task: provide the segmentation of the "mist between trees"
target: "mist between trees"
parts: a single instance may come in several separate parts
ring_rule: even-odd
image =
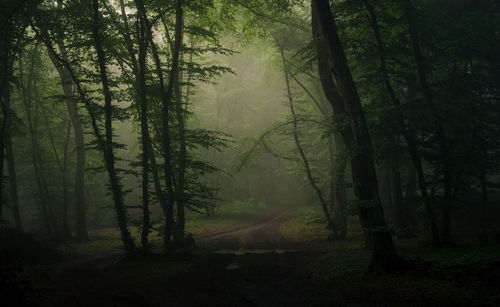
[[[3,224],[53,241],[88,240],[88,230],[113,226],[118,227],[126,254],[151,253],[150,233],[162,228],[164,253],[192,246],[192,237],[186,232],[186,222],[196,214],[213,215],[232,202],[254,200],[274,207],[300,203],[320,207],[331,240],[349,238],[348,216],[359,217],[366,244],[372,252],[370,269],[387,268],[402,263],[392,238],[426,234],[434,246],[453,243],[456,221],[467,217],[487,228],[489,215],[498,210],[500,42],[498,5],[493,1],[415,1],[237,0],[199,1],[176,0],[8,1],[1,3],[1,100],[2,118],[0,130],[1,216]],[[130,226],[139,227],[140,241],[132,238]]]

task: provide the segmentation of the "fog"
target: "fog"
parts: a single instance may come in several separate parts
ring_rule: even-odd
[[[492,1],[446,0],[441,1],[211,0],[91,0],[24,1],[4,0],[0,9],[0,289],[0,304],[10,306],[203,306],[499,305],[500,138],[499,9]]]

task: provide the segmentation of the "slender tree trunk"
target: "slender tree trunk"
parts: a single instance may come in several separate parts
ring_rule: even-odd
[[[403,191],[402,187],[400,171],[399,154],[393,153],[393,158],[391,162],[391,194],[392,204],[394,208],[395,212],[395,224],[398,229],[403,230],[407,228],[406,219],[405,220],[406,211],[404,206],[403,197]]]
[[[0,127],[0,193],[4,193],[3,192],[3,177],[4,161],[5,161],[4,157],[5,137],[7,125],[6,123],[7,121],[7,117],[4,112],[4,114],[2,119],[2,123]],[[3,211],[2,211],[4,203],[3,199],[2,194],[0,194],[0,221],[4,220],[3,219],[2,217]],[[3,98],[2,100],[2,105],[3,103]],[[4,108],[4,106],[1,107]]]
[[[64,146],[63,158],[62,171],[63,179],[62,177],[63,191],[63,226],[66,239],[68,239],[72,237],[68,222],[68,209],[69,203],[68,205],[67,180],[67,171],[68,149],[71,131],[71,122],[69,121],[67,126],[68,126],[65,139]]]
[[[10,106],[10,82],[12,75],[13,60],[4,59],[3,65],[6,65],[1,87],[0,88],[0,95],[2,112],[3,116],[0,140],[0,148],[4,148],[5,144],[5,157],[8,164],[9,188],[11,197],[13,204],[13,210],[15,225],[18,232],[23,232],[23,227],[21,219],[17,186],[17,179],[13,149],[13,143],[11,134],[9,130],[10,124],[10,118],[9,113],[11,113]],[[3,174],[3,149],[0,155],[0,174]],[[2,216],[1,212],[4,200],[0,199],[0,220]],[[0,182],[0,196],[2,191],[3,182]],[[7,54],[9,50],[4,50],[5,54]]]
[[[149,246],[148,237],[150,225],[149,204],[149,172],[150,150],[151,145],[150,140],[148,122],[148,111],[146,87],[146,61],[148,45],[149,42],[146,18],[146,11],[142,0],[137,0],[135,1],[139,17],[139,21],[138,43],[139,47],[138,76],[138,83],[137,90],[140,103],[141,136],[142,144],[142,169],[143,173],[142,178],[142,195],[143,201],[142,205],[143,215],[143,228],[141,236],[142,247],[145,253],[149,252]]]
[[[487,187],[486,172],[483,170],[481,170],[480,177],[480,182],[482,201],[482,219],[485,224],[488,220],[488,206],[489,208],[488,191]]]
[[[328,0],[312,0],[312,16],[318,22],[327,47],[328,57],[333,80],[342,100],[336,103],[343,103],[349,117],[356,151],[351,161],[351,168],[355,193],[360,202],[358,212],[362,226],[368,232],[372,249],[371,270],[377,267],[388,268],[401,260],[394,245],[390,232],[386,224],[378,193],[378,185],[376,176],[371,142],[360,99],[350,71],[344,51],[340,41],[331,8]]]
[[[179,72],[179,60],[182,41],[183,19],[183,0],[177,0],[175,3],[176,19],[175,24],[174,41],[172,47],[171,69],[169,75],[169,80],[163,102],[164,118],[163,128],[164,130],[163,142],[165,154],[169,154],[164,159],[170,163],[165,163],[165,172],[170,181],[167,184],[169,199],[169,215],[173,216],[173,201],[179,202],[179,196],[183,197],[183,185],[181,188],[177,185],[175,193],[172,185],[174,181],[171,165],[170,152],[170,137],[168,127],[168,116],[169,106],[173,102],[175,87],[178,82]],[[179,226],[174,226],[174,238],[179,235],[179,229],[184,229],[183,225]],[[183,182],[184,178],[179,178],[178,184]],[[184,129],[184,127],[179,127],[180,131]],[[182,110],[176,109],[177,113]],[[184,199],[180,199],[181,203]],[[180,105],[180,100],[177,107]],[[182,121],[177,124],[181,124]],[[181,160],[180,163],[184,163]]]
[[[67,221],[67,209],[68,205],[67,196],[67,185],[66,166],[66,162],[67,150],[69,139],[71,126],[68,124],[67,134],[65,139],[64,148],[64,154],[63,159],[65,160],[61,163],[56,147],[46,112],[43,104],[41,107],[49,137],[54,156],[62,178],[63,196],[63,215],[62,213],[63,221],[63,233],[65,238],[67,239],[71,237]]]
[[[58,72],[62,85],[66,106],[73,130],[75,138],[76,166],[75,171],[74,197],[75,199],[75,223],[76,237],[78,241],[88,241],[88,233],[86,219],[85,184],[85,145],[83,129],[79,117],[76,103],[73,97],[73,85],[72,78],[69,71],[61,62],[50,48],[47,48],[48,50],[49,57],[56,68]],[[68,63],[66,49],[60,41],[58,45],[61,58]]]
[[[417,176],[416,171],[412,163],[412,165],[408,165],[407,176],[407,180],[404,194],[405,198],[411,198],[415,197],[416,192],[417,178]]]
[[[185,176],[187,165],[187,149],[186,145],[184,109],[182,105],[183,98],[182,95],[181,84],[183,80],[182,70],[179,70],[179,78],[175,85],[176,116],[178,125],[179,135],[179,164],[176,203],[177,215],[176,232],[174,235],[174,241],[177,240],[182,245],[184,240],[185,234]],[[181,14],[177,22],[182,19],[182,24],[181,33],[179,37],[181,47],[183,44],[183,26],[184,20],[182,15],[182,11],[177,10],[175,15]],[[184,54],[182,53],[182,59]]]
[[[334,172],[335,176],[334,180],[335,184],[335,193],[336,205],[333,212],[334,218],[334,222],[336,223],[339,233],[339,238],[343,239],[346,238],[347,230],[347,219],[345,214],[346,194],[345,183],[345,179],[346,159],[344,158],[338,159],[338,154],[345,151],[345,147],[344,142],[340,133],[334,133],[334,142],[335,146],[334,148],[336,157],[335,160],[335,167]]]
[[[55,229],[52,224],[48,208],[48,200],[42,182],[42,175],[39,167],[40,165],[38,150],[38,143],[31,109],[32,105],[31,90],[31,78],[33,70],[34,56],[31,62],[28,80],[24,80],[24,71],[22,57],[20,54],[19,61],[19,82],[21,86],[22,99],[26,114],[32,148],[32,159],[37,185],[38,195],[42,216],[42,220],[47,231],[48,236],[51,238],[55,238]],[[34,52],[36,54],[36,48]]]
[[[443,229],[442,234],[443,242],[447,243],[451,243],[451,209],[453,205],[453,181],[452,162],[448,147],[444,128],[442,123],[442,119],[438,116],[434,110],[432,114],[435,133],[438,145],[441,162],[443,166],[444,199],[443,216]],[[421,51],[418,37],[413,15],[413,8],[409,0],[405,0],[404,7],[408,23],[408,30],[411,41],[418,72],[420,86],[427,106],[434,109],[433,94],[427,80],[427,73],[425,59]]]
[[[338,235],[336,227],[331,218],[330,212],[328,208],[328,204],[325,199],[320,188],[317,186],[316,182],[313,177],[311,172],[309,162],[301,145],[299,140],[297,122],[297,118],[293,104],[293,100],[290,87],[289,76],[289,72],[284,52],[283,47],[279,46],[284,71],[290,110],[293,118],[293,135],[295,143],[301,157],[306,173],[308,180],[311,186],[317,195],[322,207],[325,216],[327,220],[327,228],[330,229],[335,237]]]
[[[423,171],[422,160],[419,152],[416,138],[411,129],[406,126],[403,115],[401,111],[401,104],[392,86],[389,76],[386,63],[386,55],[380,32],[377,16],[374,8],[368,0],[363,0],[366,8],[370,16],[370,21],[376,41],[379,54],[380,68],[385,86],[393,104],[396,108],[396,120],[408,146],[410,156],[418,175],[421,194],[426,210],[434,243],[439,245],[440,239],[436,219],[428,196],[426,183]]]
[[[3,181],[4,155],[4,148],[6,144],[6,138],[9,113],[7,102],[10,98],[10,84],[12,77],[12,56],[11,52],[12,40],[12,33],[10,25],[10,22],[6,22],[5,29],[0,30],[1,38],[1,64],[0,93],[0,105],[2,117],[2,121],[0,127],[0,222],[2,219],[2,210],[4,205],[4,201],[2,197],[3,193]]]
[[[13,149],[12,138],[8,135],[6,142],[6,159],[8,163],[9,185],[10,189],[10,193],[13,203],[13,210],[16,230],[23,233],[23,227],[20,212],[17,184],[17,177],[14,158]]]
[[[57,53],[50,39],[50,36],[44,24],[35,19],[37,26],[32,24],[32,29],[40,40],[41,39],[49,51],[53,53],[56,58],[67,70],[81,100],[84,104],[89,115],[92,129],[96,138],[99,150],[103,156],[104,162],[110,178],[111,192],[112,192],[119,226],[122,238],[127,254],[132,254],[135,248],[126,224],[127,218],[126,210],[123,201],[123,197],[120,184],[114,166],[114,155],[112,151],[108,154],[108,148],[112,146],[112,135],[108,133],[111,129],[111,104],[109,88],[105,71],[101,71],[101,76],[104,75],[103,82],[103,89],[107,89],[104,93],[105,95],[106,141],[103,137],[99,128],[94,108],[91,104],[91,100],[88,97],[85,90],[82,86],[80,80],[75,73],[70,63]],[[98,19],[99,15],[98,6],[98,1],[95,1],[93,6],[94,12],[94,16],[93,30],[96,49],[98,51],[99,67],[106,66],[102,46],[100,41]]]
[[[115,205],[116,212],[121,235],[127,254],[134,254],[135,246],[127,226],[127,212],[124,204],[122,188],[118,175],[115,168],[115,158],[113,148],[112,110],[111,97],[107,73],[105,54],[102,45],[99,20],[100,16],[99,9],[99,0],[93,0],[93,18],[92,29],[95,46],[98,57],[98,62],[102,86],[105,102],[104,106],[105,112],[105,142],[102,146],[107,170],[108,170],[111,188]]]
[[[42,218],[44,222],[49,237],[54,238],[55,234],[55,230],[50,220],[48,206],[48,201],[41,180],[42,176],[39,165],[40,165],[39,161],[37,137],[33,123],[31,111],[31,104],[30,99],[27,98],[29,94],[25,89],[24,84],[22,88],[24,99],[23,97],[25,109],[27,116],[28,124],[30,135],[32,151],[32,159],[35,176],[37,184],[40,206],[42,210]],[[22,85],[23,80],[22,76],[20,76],[20,81]]]
[[[137,111],[139,115],[141,122],[143,122],[142,113],[140,106],[141,105],[138,90],[141,85],[137,83],[140,78],[139,73],[140,68],[136,58],[136,53],[134,49],[131,37],[131,33],[129,25],[129,21],[126,13],[124,1],[120,0],[121,15],[124,25],[122,34],[124,38],[128,54],[131,62],[135,80],[135,88],[137,92],[136,99]],[[148,139],[148,154],[150,158],[151,170],[153,178],[155,193],[166,216],[167,201],[161,187],[161,184],[158,167],[154,153],[148,128],[144,131],[141,130],[141,133],[146,133],[147,135],[146,139]],[[135,3],[140,11],[145,27],[144,27],[146,42],[142,42],[141,44],[153,44],[151,26],[148,20],[146,12],[142,1]],[[149,209],[147,214],[143,211],[143,223],[149,224]],[[145,240],[144,233],[140,240]],[[148,126],[147,121],[144,126]],[[147,53],[147,49],[143,52]],[[153,45],[152,49],[156,47]]]
[[[341,161],[343,165],[338,165],[335,156],[334,137],[329,136],[328,140],[329,160],[330,164],[329,169],[329,178],[330,198],[328,203],[330,208],[325,211],[329,214],[324,216],[328,221],[332,221],[332,226],[328,225],[334,233],[334,239],[344,239],[346,235],[346,217],[344,213],[343,201],[346,199],[341,196],[337,195],[337,192],[342,192],[337,188],[340,188],[340,183],[336,180],[341,179],[343,182],[343,174],[340,179],[337,175],[341,170],[343,173],[342,166],[345,170],[345,164]],[[290,73],[290,75],[296,82],[306,93],[314,103],[318,110],[323,116],[326,121],[331,120],[324,106],[326,104],[321,104],[302,83],[294,75]],[[343,143],[341,139],[341,136],[336,133],[340,139],[335,139],[335,145],[342,147]]]
[[[171,241],[172,231],[175,227],[175,222],[173,216],[173,210],[175,199],[173,181],[171,151],[171,145],[169,121],[169,114],[172,94],[172,90],[170,87],[173,81],[171,78],[165,90],[165,85],[161,60],[157,48],[150,33],[149,38],[157,76],[158,76],[160,88],[160,94],[162,102],[162,108],[163,130],[162,141],[164,164],[164,172],[166,184],[167,195],[166,199],[162,194],[162,208],[166,219],[165,221],[164,246],[165,252],[169,251],[172,243]],[[176,61],[172,63],[171,70],[178,70],[178,58],[179,54],[173,54],[173,60],[177,57]],[[155,184],[157,187],[159,184],[159,180],[158,176],[154,176]],[[147,27],[151,32],[151,26]],[[170,77],[172,77],[172,71],[170,73]],[[175,72],[174,76],[178,74]]]
[[[47,207],[49,220],[54,231],[55,238],[59,239],[60,231],[58,228],[54,210],[54,203],[52,200],[51,194],[49,190],[46,178],[45,164],[42,157],[42,152],[39,145],[38,140],[39,135],[38,134],[39,129],[38,126],[38,117],[39,113],[38,108],[42,106],[42,103],[39,95],[38,88],[35,78],[33,80],[33,88],[36,101],[35,111],[35,115],[33,123],[34,134],[33,134],[36,138],[34,150],[37,157],[40,177],[42,189],[45,196]],[[31,77],[30,76],[29,80],[33,79]],[[32,96],[29,93],[28,97]],[[33,57],[33,62],[35,59]]]

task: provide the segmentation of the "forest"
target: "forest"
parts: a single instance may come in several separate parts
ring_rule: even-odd
[[[500,69],[500,4],[495,0],[0,0],[0,305],[6,306],[500,306]]]

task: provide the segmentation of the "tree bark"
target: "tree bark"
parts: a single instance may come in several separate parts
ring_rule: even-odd
[[[403,200],[403,191],[402,187],[400,171],[399,154],[393,153],[393,158],[391,162],[391,194],[392,204],[394,208],[395,212],[395,223],[396,227],[400,230],[405,230],[407,227],[406,218],[405,220],[406,212]]]
[[[111,97],[107,73],[105,53],[102,44],[100,30],[100,23],[99,0],[93,0],[93,18],[92,29],[94,42],[98,58],[98,62],[101,80],[105,103],[104,105],[105,115],[105,143],[101,145],[104,153],[106,166],[108,173],[116,211],[119,226],[123,243],[127,254],[133,254],[135,250],[135,246],[133,242],[127,226],[127,212],[124,204],[122,188],[118,175],[115,168],[115,158],[113,148],[112,110]]]
[[[41,180],[42,176],[39,166],[40,165],[38,149],[38,143],[31,109],[32,105],[31,92],[31,76],[32,76],[34,57],[30,66],[28,80],[24,80],[24,71],[22,57],[20,54],[19,63],[19,82],[21,86],[22,101],[26,114],[32,149],[32,161],[37,185],[38,195],[41,212],[41,217],[46,229],[47,233],[50,238],[54,238],[56,230],[51,220],[48,208],[48,200]],[[34,52],[36,53],[36,48]]]
[[[360,203],[358,213],[362,225],[371,240],[372,255],[370,269],[381,268],[388,268],[399,262],[400,258],[394,244],[389,230],[386,224],[378,193],[378,185],[376,176],[371,142],[359,96],[351,74],[343,48],[339,39],[335,22],[328,0],[312,0],[312,16],[319,24],[326,47],[333,80],[341,99],[333,104],[344,104],[350,123],[355,147],[354,154],[351,160],[351,167],[355,194],[359,199]]]
[[[73,97],[73,84],[71,76],[67,68],[59,60],[51,49],[47,47],[48,51],[49,57],[56,68],[58,72],[62,85],[66,106],[73,130],[75,139],[76,162],[74,191],[75,203],[75,221],[76,239],[79,241],[88,241],[88,233],[86,219],[85,184],[85,145],[83,129],[79,117],[76,103]],[[62,43],[58,41],[58,46],[60,54],[64,61],[68,62],[66,50]]]
[[[182,45],[182,35],[184,22],[183,5],[183,0],[176,0],[175,5],[176,17],[174,35],[174,41],[172,45],[172,62],[169,76],[169,80],[164,98],[165,98],[163,107],[164,111],[164,137],[163,141],[164,145],[164,151],[170,155],[170,135],[168,135],[168,121],[167,121],[169,105],[173,103],[174,99],[177,99],[176,108],[176,112],[179,128],[179,132],[184,131],[184,127],[179,125],[183,124],[183,118],[179,120],[179,116],[183,117],[181,101],[181,97],[174,97],[175,91],[178,91],[179,65],[180,52]],[[171,209],[173,214],[173,201],[177,203],[178,218],[181,217],[180,225],[174,225],[174,241],[179,240],[179,236],[184,237],[184,220],[183,216],[184,186],[184,179],[181,171],[177,182],[175,192],[172,186],[170,187],[171,191],[168,191],[169,197],[169,209]],[[174,183],[174,177],[172,171],[171,165],[167,165],[171,168],[169,170],[165,169],[166,175],[170,177],[171,182],[170,185]],[[179,166],[181,170],[184,168],[185,161],[181,158]],[[167,160],[171,163],[170,156],[164,158]],[[180,157],[185,156],[185,152],[181,152]],[[183,142],[181,139],[181,151]]]
[[[138,34],[139,56],[138,64],[139,64],[137,93],[140,101],[141,138],[142,142],[142,194],[143,228],[141,236],[142,247],[145,253],[149,252],[149,246],[148,237],[150,225],[149,206],[149,172],[150,150],[151,145],[150,140],[148,122],[148,111],[146,87],[146,79],[145,75],[146,71],[146,59],[149,40],[148,35],[146,17],[146,10],[142,0],[135,0],[136,5],[139,17],[139,30]]]
[[[185,132],[185,126],[184,109],[182,105],[182,100],[183,100],[181,87],[182,79],[182,70],[179,69],[178,77],[177,81],[174,85],[175,89],[175,98],[176,113],[179,135],[179,165],[176,198],[177,220],[176,227],[176,231],[174,234],[174,244],[176,240],[181,246],[184,242],[185,232],[185,177],[187,165],[187,152]],[[183,45],[183,38],[184,18],[181,4],[176,10],[176,26],[174,35],[175,43],[174,49],[179,48],[178,52],[180,53]],[[180,22],[180,31],[177,26]]]
[[[5,147],[5,160],[7,161],[8,165],[9,186],[10,194],[13,204],[13,212],[16,230],[23,233],[23,227],[20,212],[17,184],[17,179],[13,149],[13,139],[10,131],[10,118],[9,114],[13,111],[10,108],[10,81],[12,77],[13,59],[8,58],[9,50],[8,45],[5,45],[3,50],[4,56],[2,65],[3,71],[2,82],[0,86],[0,90],[1,108],[3,117],[2,122],[2,126],[0,134],[0,150]],[[0,153],[0,178],[3,178],[4,158],[4,152]],[[2,216],[3,199],[0,199],[0,221]],[[0,195],[2,195],[3,182],[0,182]],[[11,43],[3,41],[5,44]]]
[[[23,233],[23,226],[20,211],[17,184],[17,177],[14,158],[12,137],[7,134],[6,145],[5,143],[6,152],[5,154],[8,165],[9,184],[10,192],[11,197],[13,202],[13,211],[16,230]]]
[[[173,209],[175,200],[174,197],[174,193],[172,173],[171,146],[169,120],[169,109],[170,99],[167,97],[165,87],[161,60],[158,53],[157,48],[150,35],[150,43],[157,75],[159,79],[160,89],[160,94],[163,106],[162,105],[163,134],[161,139],[162,141],[164,164],[164,174],[167,193],[166,198],[162,195],[163,202],[161,202],[162,207],[165,217],[165,232],[163,237],[164,241],[164,246],[165,252],[168,252],[171,246],[171,237],[175,222],[173,216]],[[157,187],[159,184],[159,180],[158,176],[154,176],[155,184]]]
[[[66,136],[64,144],[63,161],[62,165],[63,183],[62,181],[63,187],[63,227],[66,239],[68,239],[72,237],[70,229],[68,222],[68,211],[69,203],[68,205],[67,180],[67,171],[68,149],[71,131],[71,122],[68,122]]]
[[[64,151],[63,162],[61,163],[56,147],[46,112],[43,104],[41,107],[49,137],[54,156],[62,178],[63,196],[63,212],[62,216],[63,220],[63,234],[66,239],[69,239],[71,236],[68,225],[67,220],[67,209],[68,205],[67,194],[67,176],[66,172],[67,150],[69,139],[71,126],[69,124],[68,127],[67,132],[64,144]]]
[[[336,205],[333,210],[334,222],[336,225],[339,233],[338,236],[341,239],[345,239],[347,232],[347,218],[345,212],[346,197],[345,182],[345,177],[346,161],[343,157],[339,162],[338,153],[345,152],[345,146],[342,137],[339,133],[335,133],[334,138],[334,155],[338,155],[337,156],[334,161],[334,171],[335,179],[334,177],[335,200]]]

